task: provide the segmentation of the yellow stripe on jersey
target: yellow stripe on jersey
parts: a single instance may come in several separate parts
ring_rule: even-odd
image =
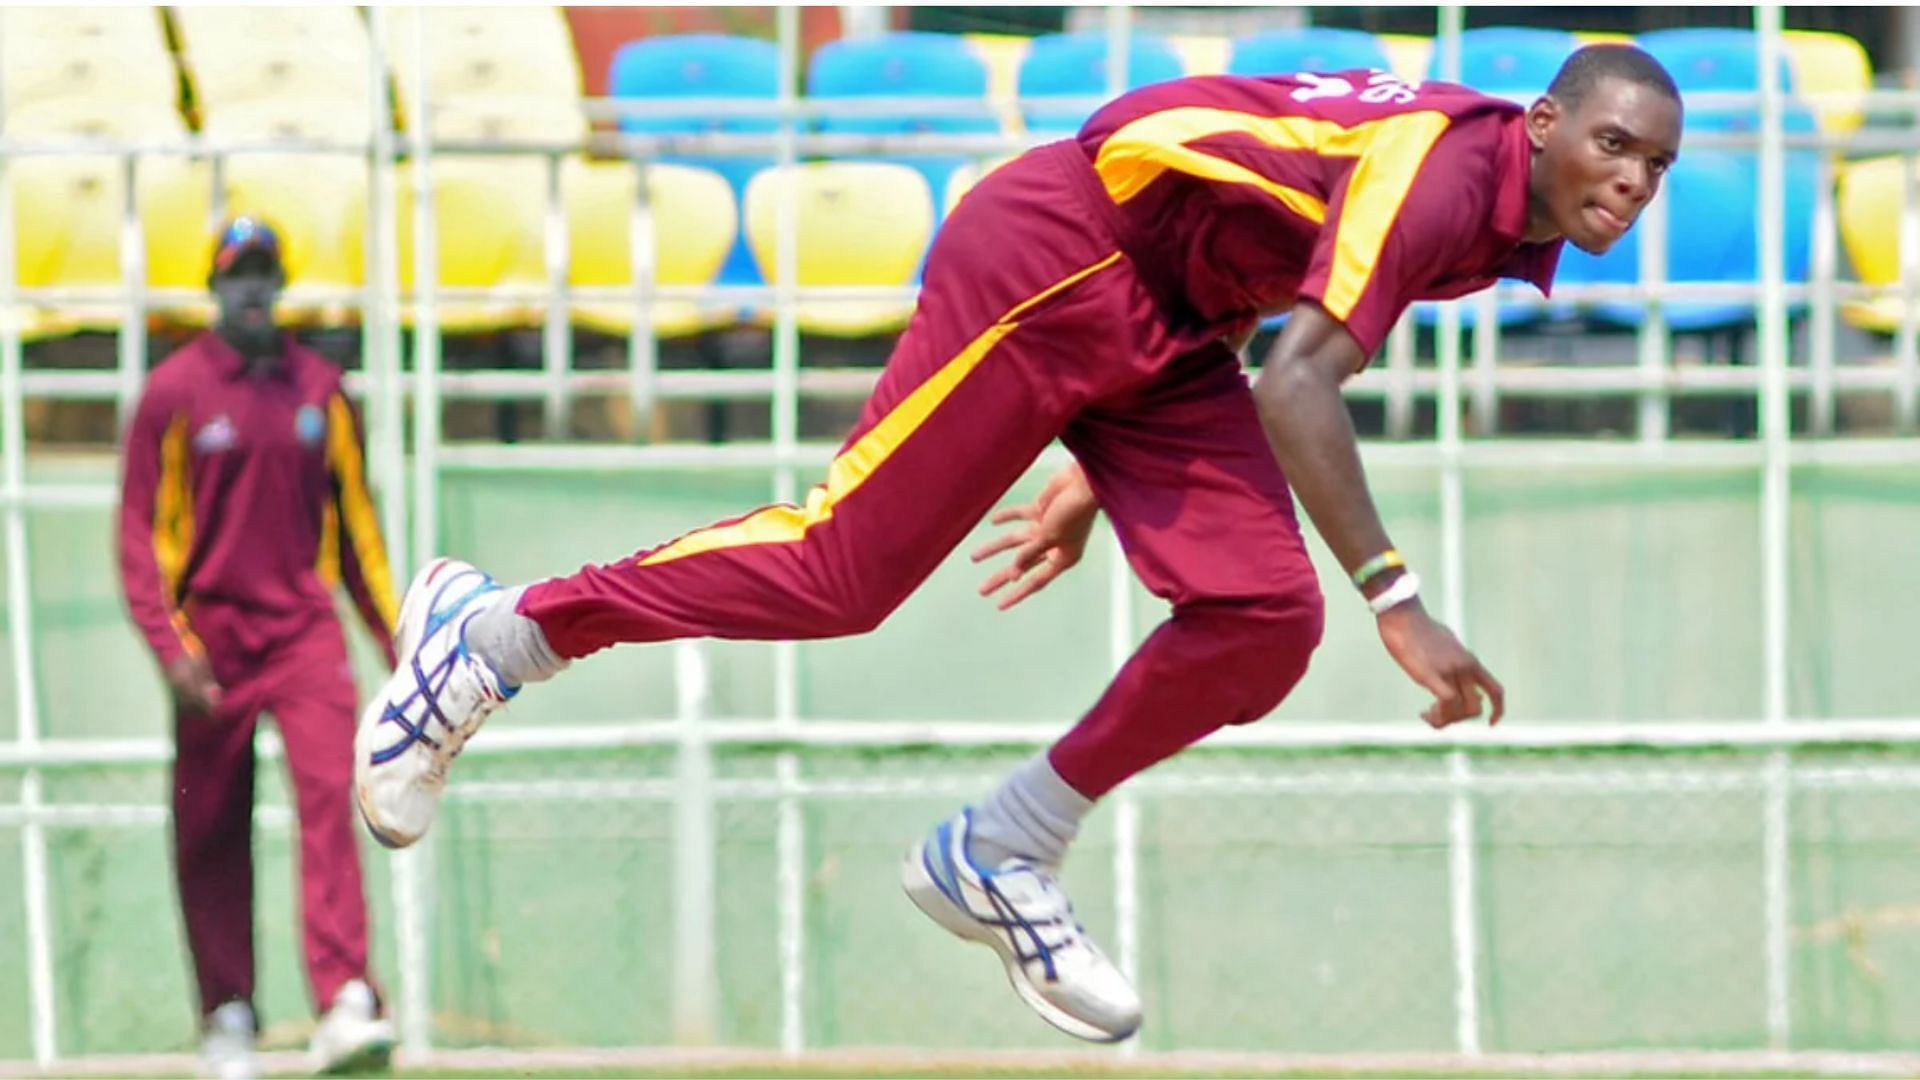
[[[361,577],[379,615],[390,629],[397,625],[397,608],[391,574],[378,524],[378,519],[365,478],[365,471],[352,412],[344,395],[337,392],[328,401],[328,464],[336,479],[340,515],[345,527],[346,539],[359,566]]]
[[[161,472],[155,495],[152,543],[167,605],[179,603],[183,577],[194,539],[194,513],[188,466],[188,417],[177,414],[169,424],[161,440],[160,453]]]
[[[641,566],[657,565],[689,556],[746,545],[795,542],[803,539],[808,528],[832,518],[838,505],[860,487],[907,439],[913,435],[1002,339],[1017,329],[1019,317],[1050,297],[1119,262],[1121,254],[1117,252],[1065,278],[1013,307],[920,385],[829,465],[827,482],[810,490],[804,508],[785,504],[767,507],[735,523],[694,531],[638,561]]]
[[[1264,116],[1216,108],[1184,107],[1155,112],[1123,125],[1103,142],[1094,164],[1110,197],[1119,205],[1135,197],[1169,170],[1217,182],[1249,184],[1273,196],[1294,213],[1315,224],[1325,224],[1328,208],[1319,196],[1283,184],[1236,163],[1187,144],[1209,137],[1242,133],[1276,149],[1311,152],[1322,157],[1356,159],[1347,179],[1347,196],[1337,228],[1336,257],[1324,304],[1331,314],[1344,322],[1362,295],[1399,210],[1430,149],[1451,122],[1443,112],[1420,111],[1397,114],[1347,127],[1328,120],[1289,116]]]
[[[1244,133],[1278,149],[1314,151],[1331,156],[1353,156],[1339,152],[1351,130],[1332,122],[1305,117],[1267,117],[1216,108],[1184,107],[1149,114],[1122,126],[1103,142],[1094,164],[1112,200],[1125,204],[1169,170],[1214,181],[1249,184],[1269,193],[1298,214],[1316,223],[1325,221],[1325,202],[1312,194],[1279,183],[1235,163],[1186,145],[1206,137]]]
[[[189,466],[189,421],[186,415],[176,415],[163,434],[160,447],[161,473],[155,494],[154,520],[151,534],[156,563],[160,574],[164,602],[170,610],[171,626],[189,654],[204,655],[204,648],[177,605],[183,600],[184,576],[194,541],[195,521]]]
[[[1351,170],[1335,239],[1335,259],[1322,302],[1328,313],[1345,323],[1365,291],[1390,231],[1429,151],[1451,122],[1445,114],[1422,112],[1406,114],[1380,124],[1369,140],[1370,145]]]

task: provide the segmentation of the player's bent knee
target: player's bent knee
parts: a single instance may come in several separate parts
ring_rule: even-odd
[[[1251,722],[1265,716],[1290,693],[1306,672],[1311,656],[1322,640],[1324,629],[1324,601],[1317,587],[1266,598],[1241,610],[1243,640],[1247,661],[1241,671],[1243,706],[1239,723]]]

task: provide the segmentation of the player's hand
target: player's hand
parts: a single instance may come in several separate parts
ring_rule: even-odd
[[[184,713],[212,714],[220,704],[222,691],[206,658],[199,655],[187,655],[171,662],[165,667],[164,674],[177,709]]]
[[[984,582],[979,593],[987,598],[1006,588],[997,605],[1003,612],[1042,589],[1082,559],[1099,506],[1078,464],[1071,464],[1051,478],[1037,498],[1029,504],[997,510],[991,518],[992,525],[1020,525],[1000,535],[974,551],[971,559],[978,564],[1010,550],[1014,557]]]
[[[1482,715],[1483,697],[1491,702],[1490,726],[1498,723],[1504,713],[1504,688],[1448,628],[1431,618],[1417,599],[1393,607],[1378,617],[1378,627],[1383,643],[1392,657],[1415,682],[1434,696],[1434,703],[1422,713],[1422,719],[1436,730]]]

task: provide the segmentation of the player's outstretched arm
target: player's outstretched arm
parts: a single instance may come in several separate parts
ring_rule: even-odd
[[[1252,389],[1265,432],[1294,492],[1340,563],[1350,575],[1392,547],[1368,489],[1354,431],[1339,388],[1367,359],[1342,324],[1313,302],[1298,303]],[[1504,689],[1448,629],[1429,617],[1416,595],[1387,607],[1378,618],[1384,646],[1410,677],[1435,697],[1422,719],[1437,729],[1482,714],[1483,694],[1492,702],[1491,722],[1497,723],[1504,709]],[[1372,598],[1390,590],[1403,570],[1390,570],[1369,577],[1365,590]]]
[[[983,583],[979,592],[988,598],[1006,587],[996,606],[1005,611],[1043,588],[1082,559],[1099,506],[1084,475],[1077,463],[1070,463],[1052,477],[1038,497],[1029,503],[996,511],[990,521],[995,525],[1017,525],[973,551],[972,560],[978,564],[1010,550],[1013,557]]]

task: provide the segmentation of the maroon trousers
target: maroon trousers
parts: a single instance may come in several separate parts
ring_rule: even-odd
[[[292,640],[263,649],[247,639],[245,614],[224,608],[193,607],[191,622],[206,646],[224,695],[214,715],[180,713],[175,716],[176,754],[173,771],[174,858],[184,918],[203,1014],[232,999],[252,1000],[254,990],[252,821],[255,792],[254,731],[261,711],[272,713],[278,723],[297,806],[304,958],[314,1007],[323,1011],[344,983],[367,974],[367,914],[350,796],[356,697],[340,622],[328,613]]]
[[[1112,206],[1078,146],[1061,142],[1033,151],[987,176],[958,206],[930,251],[919,303],[854,431],[804,506],[771,506],[617,562],[534,585],[518,603],[562,656],[579,657],[616,643],[686,638],[799,639],[858,634],[874,628],[908,596],[1057,437],[1081,463],[1139,578],[1174,607],[1086,716],[1051,750],[1051,761],[1070,785],[1092,798],[1223,725],[1255,720],[1273,708],[1299,680],[1322,633],[1321,595],[1297,525],[1290,492],[1267,443],[1237,359],[1218,339],[1222,328],[1183,324],[1118,245]]]

